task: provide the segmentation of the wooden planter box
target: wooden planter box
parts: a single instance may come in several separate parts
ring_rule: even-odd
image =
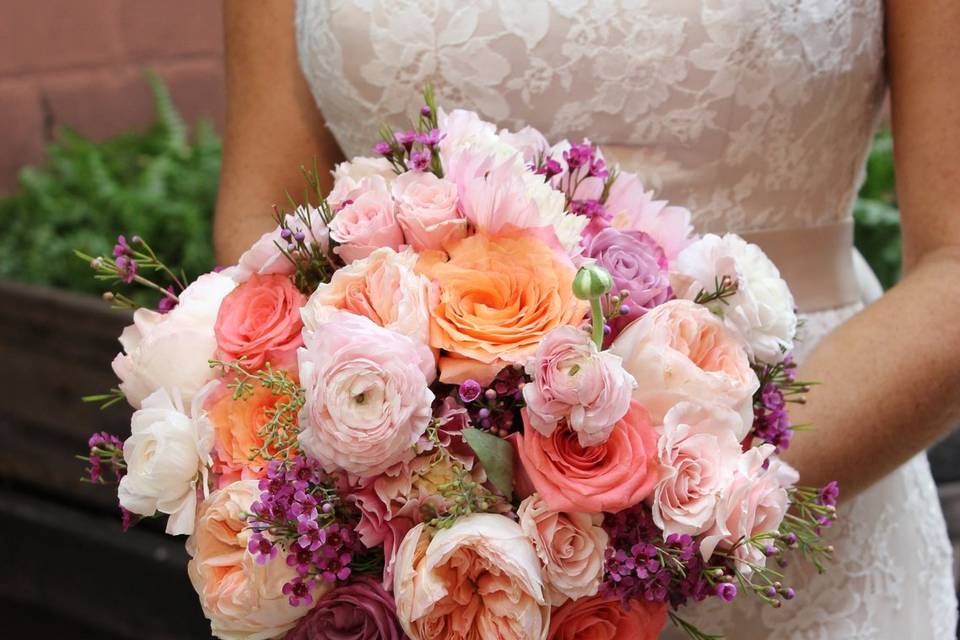
[[[98,638],[108,640],[177,640],[211,637],[186,573],[183,540],[165,536],[153,522],[122,533],[114,488],[79,483],[84,464],[73,457],[84,450],[91,432],[104,430],[125,437],[129,432],[130,407],[119,406],[104,410],[81,402],[81,396],[105,391],[117,384],[109,365],[119,348],[117,339],[131,314],[112,310],[96,298],[0,281],[0,435],[0,511],[3,569],[0,573],[0,607],[9,637]]]

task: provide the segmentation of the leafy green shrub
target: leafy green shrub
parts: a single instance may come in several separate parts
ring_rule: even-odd
[[[146,74],[153,93],[156,121],[147,131],[126,133],[100,143],[92,141],[67,128],[61,131],[57,141],[48,146],[46,166],[23,168],[18,175],[19,191],[14,195],[0,199],[0,277],[94,293],[101,292],[91,273],[74,255],[75,248],[91,255],[109,255],[117,232],[144,236],[170,264],[182,265],[189,277],[212,269],[211,223],[220,166],[221,141],[207,122],[198,124],[191,139],[187,125],[177,111],[163,82],[153,73]]]
[[[854,209],[856,246],[870,264],[885,288],[889,288],[899,279],[901,255],[900,230],[900,218],[896,198],[892,135],[888,132],[881,132],[876,136],[867,164],[867,173]]]

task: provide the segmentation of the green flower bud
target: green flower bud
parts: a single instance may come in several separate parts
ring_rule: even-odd
[[[582,300],[592,300],[598,298],[612,289],[613,281],[611,276],[608,271],[597,265],[587,265],[580,268],[575,276],[573,283],[573,291],[576,297]]]

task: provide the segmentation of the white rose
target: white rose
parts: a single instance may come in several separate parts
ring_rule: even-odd
[[[201,276],[181,293],[178,306],[165,315],[146,309],[138,309],[134,314],[134,323],[124,329],[120,339],[123,350],[112,362],[113,370],[121,381],[119,387],[133,408],[139,408],[144,398],[161,388],[177,389],[186,402],[216,374],[207,363],[217,349],[214,327],[222,299],[238,285],[233,279],[218,273],[210,273]]]
[[[793,347],[793,340],[797,327],[794,299],[786,283],[773,263],[758,246],[749,243],[733,233],[721,236],[707,234],[679,253],[673,267],[681,277],[675,280],[682,286],[676,293],[680,297],[693,300],[701,290],[712,291],[719,280],[727,276],[737,282],[737,292],[723,301],[711,305],[711,309],[723,318],[726,326],[742,338],[755,360],[767,363],[778,363]]]
[[[394,169],[386,158],[378,157],[358,157],[346,162],[339,163],[333,171],[334,185],[326,200],[335,208],[339,207],[347,197],[347,194],[357,188],[362,180],[369,177],[378,176],[384,179],[389,185],[396,176]]]
[[[142,408],[133,414],[131,432],[123,447],[127,472],[120,482],[118,492],[120,504],[130,512],[150,517],[158,511],[169,515],[166,530],[171,535],[189,534],[193,532],[196,513],[198,483],[206,495],[207,470],[210,463],[210,452],[213,445],[213,427],[202,408],[203,392],[196,394],[189,415],[185,410],[180,396],[161,389],[144,399]]]

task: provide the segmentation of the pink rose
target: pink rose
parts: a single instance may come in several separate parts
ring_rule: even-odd
[[[414,271],[419,256],[409,249],[399,252],[385,247],[372,252],[368,257],[354,261],[334,273],[329,283],[321,283],[310,297],[302,311],[305,329],[314,331],[339,309],[367,317],[378,325],[400,333],[424,344],[428,343],[430,322],[429,309],[430,281]]]
[[[356,157],[351,160],[337,164],[333,172],[334,182],[333,188],[327,197],[327,201],[335,210],[340,208],[345,200],[349,198],[351,192],[355,190],[363,179],[373,177],[380,177],[389,185],[396,176],[393,167],[387,159],[382,157]]]
[[[294,626],[297,620],[308,612],[308,607],[293,607],[282,591],[282,586],[296,575],[295,569],[279,558],[260,564],[247,547],[253,531],[247,527],[246,515],[260,495],[257,480],[237,481],[211,494],[201,507],[195,531],[187,541],[186,547],[191,559],[188,565],[188,573],[192,584],[200,597],[200,603],[216,637],[234,640],[262,640],[279,636]],[[320,580],[312,595],[319,598],[329,588],[328,583]]]
[[[572,326],[563,326],[550,331],[540,344],[534,357],[527,365],[527,373],[531,375],[533,381],[523,387],[523,394],[527,407],[528,425],[548,437],[562,420],[566,420],[570,428],[576,432],[581,446],[588,447],[604,443],[614,426],[627,412],[635,383],[631,375],[623,369],[620,358],[608,351],[600,351],[585,332]]]
[[[432,416],[431,405],[434,396],[427,385],[436,377],[433,354],[427,347],[399,334],[380,327],[365,317],[341,311],[331,316],[330,320],[305,336],[305,347],[298,351],[301,383],[306,392],[306,400],[300,414],[300,443],[306,453],[316,458],[328,472],[343,470],[360,477],[373,476],[398,463],[411,460],[414,455],[414,445],[426,430]]]
[[[523,500],[517,511],[520,525],[524,532],[533,543],[543,568],[544,577],[547,587],[547,600],[554,606],[559,606],[568,600],[595,595],[598,591],[604,568],[604,556],[609,536],[602,527],[603,514],[553,512],[537,494]]]
[[[330,236],[341,245],[333,250],[347,263],[366,257],[379,247],[389,247],[395,250],[399,250],[404,241],[403,234],[395,215],[395,204],[391,196],[385,180],[378,175],[362,179],[356,188],[347,194],[342,207],[334,217],[330,224]]]
[[[281,235],[282,229],[278,226],[271,231],[262,235],[251,248],[244,252],[236,265],[224,269],[221,273],[239,283],[245,282],[254,274],[265,275],[278,274],[289,275],[294,272],[294,265],[279,248],[287,245],[290,241]],[[318,210],[312,207],[307,208],[300,206],[296,212],[285,216],[285,221],[292,234],[300,233],[304,234],[304,243],[315,244],[325,252],[329,250],[329,233]],[[309,227],[303,220],[309,219]]]
[[[629,608],[625,608],[619,599],[609,599],[602,596],[595,596],[570,601],[553,612],[549,633],[548,640],[656,640],[667,622],[667,604],[634,600],[629,603]]]
[[[225,298],[220,308],[214,328],[220,357],[226,360],[238,360],[243,357],[243,367],[252,370],[260,369],[267,362],[277,365],[290,360],[298,347],[302,344],[300,308],[305,304],[306,298],[292,283],[286,275],[253,275]]]
[[[318,601],[312,610],[285,636],[285,640],[319,640],[327,638],[338,640],[402,640],[404,636],[397,619],[393,597],[371,578],[362,576],[352,580],[349,584],[335,588]]]
[[[657,526],[664,530],[664,535],[679,534],[699,535],[713,526],[718,502],[732,482],[742,451],[740,444],[735,435],[741,424],[740,417],[731,410],[717,405],[705,406],[688,402],[680,402],[665,415],[662,435],[657,443],[661,467],[661,479],[656,487],[652,503],[652,517]]]
[[[684,208],[669,205],[666,201],[653,200],[653,191],[645,191],[637,175],[629,172],[621,172],[611,187],[605,206],[607,212],[611,219],[611,227],[624,230],[642,231],[650,235],[665,251],[667,259],[672,262],[683,249],[693,242],[694,237],[690,211]]]
[[[454,183],[437,177],[433,173],[419,172],[408,172],[397,177],[392,187],[393,197],[397,204],[397,219],[403,231],[406,242],[416,251],[433,250],[442,250],[454,244],[467,235],[467,222],[458,211],[457,187]]]
[[[638,385],[632,397],[647,408],[655,424],[662,424],[665,415],[676,404],[686,399],[704,404],[719,404],[738,412],[743,423],[736,433],[737,440],[744,438],[753,423],[752,396],[760,384],[751,367],[744,347],[724,326],[722,321],[704,307],[687,300],[671,300],[655,308],[623,330],[611,346],[610,351],[622,357],[625,369],[635,378]]]
[[[587,448],[581,446],[574,432],[567,428],[556,429],[551,436],[545,436],[532,429],[525,429],[518,443],[519,456],[525,470],[536,490],[552,510],[574,512],[617,512],[637,504],[650,495],[657,481],[658,462],[656,448],[657,435],[643,406],[634,400],[625,416],[617,422],[608,439],[602,444]]]
[[[705,560],[710,558],[716,548],[732,550],[732,554],[740,560],[740,570],[749,575],[752,565],[762,567],[765,563],[765,556],[761,550],[744,541],[763,533],[777,532],[790,505],[786,489],[796,483],[800,476],[793,468],[776,458],[770,457],[775,449],[772,445],[762,445],[745,451],[741,456],[732,482],[717,504],[714,525],[701,540],[701,552]],[[764,470],[764,464],[769,458],[769,466]]]
[[[449,528],[438,530],[431,539],[425,534],[424,525],[418,525],[407,534],[398,553],[394,589],[398,616],[404,630],[412,640],[462,640],[482,638],[486,640],[544,640],[548,629],[551,610],[544,597],[540,564],[533,546],[517,523],[504,516],[493,514],[474,514],[459,519]]]

